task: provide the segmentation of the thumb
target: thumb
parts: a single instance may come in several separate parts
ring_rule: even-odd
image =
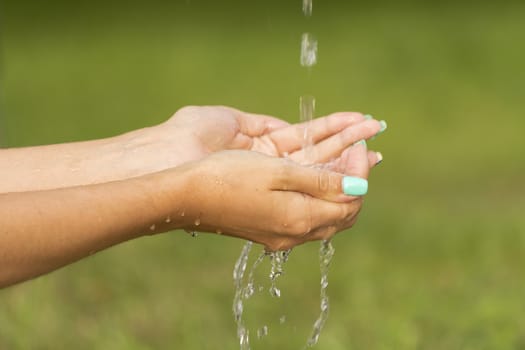
[[[319,199],[335,202],[349,202],[355,199],[355,196],[361,196],[367,193],[368,187],[368,183],[366,179],[354,176],[346,176],[343,174],[321,168],[302,166],[298,164],[292,163],[289,168],[278,181],[276,190],[293,191],[303,193]]]
[[[352,176],[360,178],[367,179],[369,175],[370,171],[368,156],[367,145],[365,140],[361,140],[345,150],[342,154],[338,162],[337,166],[335,170],[349,176]]]

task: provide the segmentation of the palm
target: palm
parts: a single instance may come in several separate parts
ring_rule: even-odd
[[[313,121],[311,125],[313,146],[303,150],[304,142],[304,129],[308,125],[304,123],[293,125],[272,117],[247,113],[226,107],[188,107],[180,110],[167,122],[174,127],[186,129],[191,131],[192,139],[187,142],[193,143],[186,151],[192,153],[187,155],[195,159],[201,158],[213,152],[230,149],[243,149],[255,151],[272,156],[287,156],[297,162],[323,163],[338,158],[345,149],[354,142],[372,135],[366,135],[366,130],[357,131],[353,133],[345,132],[347,128],[361,121],[362,117],[358,114],[348,115],[344,118],[336,114]]]

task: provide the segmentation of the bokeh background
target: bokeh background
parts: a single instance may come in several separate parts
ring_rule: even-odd
[[[336,251],[330,274],[331,313],[317,349],[525,349],[525,54],[525,3],[521,1],[314,1],[314,16],[307,21],[301,14],[301,1],[194,0],[150,1],[97,0],[63,1],[2,0],[0,7],[0,143],[12,147],[101,138],[164,121],[180,107],[190,104],[222,104],[298,121],[298,97],[306,92],[316,96],[318,116],[340,110],[359,110],[389,121],[389,130],[368,145],[384,153],[385,160],[370,178],[370,191],[358,225],[334,239]],[[233,349],[238,348],[231,308],[233,295],[232,270],[244,242],[205,234],[194,238],[180,231],[120,245],[39,279],[0,291],[0,349]],[[256,349],[301,349],[319,309],[318,243],[295,248],[281,280],[283,298],[279,301],[263,295],[246,310],[250,327],[270,326],[269,337],[251,342]],[[299,65],[300,36],[305,30],[314,33],[319,41],[319,62],[309,74]],[[259,282],[265,284],[268,262],[258,271]],[[275,322],[283,314],[288,318],[283,326]]]

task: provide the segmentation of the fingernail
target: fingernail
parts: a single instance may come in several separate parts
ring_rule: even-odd
[[[370,138],[371,141],[375,140],[376,136],[380,135],[382,133],[387,129],[387,125],[386,121],[382,120],[380,122],[379,120],[380,126],[380,130],[374,136]]]
[[[376,165],[379,165],[383,160],[383,156],[381,152],[376,152],[376,154],[377,160]]]
[[[366,148],[367,148],[367,144],[365,140],[363,139],[359,141],[358,140],[355,144],[354,142],[354,146],[359,145],[361,145],[365,147]]]
[[[364,117],[366,120],[370,120],[373,119],[373,116],[369,114],[365,114],[367,115],[364,115]]]
[[[365,179],[349,176],[345,176],[342,181],[342,185],[344,194],[351,196],[361,196],[366,194],[368,189],[368,181]]]
[[[382,133],[387,129],[387,125],[386,121],[382,120],[378,123],[380,123],[381,127],[378,133],[376,134],[378,135]]]

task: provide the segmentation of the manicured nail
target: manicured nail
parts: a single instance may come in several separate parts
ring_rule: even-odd
[[[345,176],[342,181],[342,185],[344,194],[351,196],[361,196],[366,194],[368,189],[368,181],[365,179],[349,176]]]
[[[364,118],[367,120],[372,120],[373,118],[373,116],[369,114],[365,114],[367,115],[364,115]]]
[[[354,142],[354,146],[359,145],[361,145],[365,147],[366,148],[367,148],[367,144],[365,140],[363,139],[359,141],[358,140],[355,144]]]
[[[376,165],[379,165],[383,160],[383,156],[381,152],[376,152],[376,154],[377,160]]]
[[[387,125],[386,121],[382,120],[378,123],[380,123],[381,127],[378,133],[376,134],[378,135],[382,133],[387,129]]]

